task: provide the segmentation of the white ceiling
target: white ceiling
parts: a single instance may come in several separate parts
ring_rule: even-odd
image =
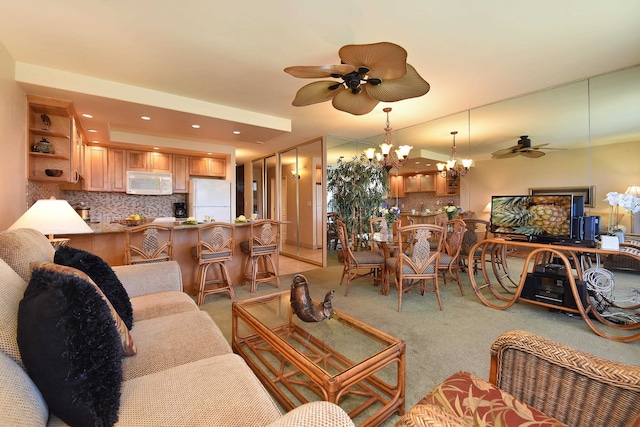
[[[191,0],[183,3],[153,0],[78,0],[9,2],[0,0],[0,41],[16,62],[16,78],[27,92],[72,100],[79,113],[92,113],[95,118],[82,120],[83,128],[97,128],[96,138],[104,142],[146,144],[155,140],[203,151],[218,144],[234,145],[239,163],[325,134],[358,139],[382,133],[386,117],[381,108],[392,106],[391,125],[396,130],[509,98],[635,65],[640,63],[640,3],[636,0],[589,1],[579,0],[499,0],[476,2],[457,0],[404,0],[399,2],[346,0],[340,2]],[[338,50],[342,45],[371,43],[385,40],[405,47],[409,62],[432,87],[423,97],[379,105],[368,115],[356,116],[334,110],[329,102],[303,107],[290,105],[298,88],[313,80],[295,78],[283,72],[285,66],[339,64]],[[445,141],[421,148],[427,152],[448,155],[450,141],[447,128]],[[515,135],[533,132],[515,130],[501,134],[501,149],[516,143]],[[140,115],[151,115],[152,121],[141,121]],[[189,126],[195,122],[202,126],[197,131]],[[243,132],[237,136],[230,132],[237,129]]]

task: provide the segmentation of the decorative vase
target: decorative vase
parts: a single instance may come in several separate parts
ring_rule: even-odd
[[[44,136],[41,140],[36,143],[33,147],[33,151],[43,153],[50,154],[54,154],[55,151],[53,146]]]
[[[455,218],[457,214],[457,211],[452,211],[454,212],[446,212],[447,214],[448,219],[451,220]]]

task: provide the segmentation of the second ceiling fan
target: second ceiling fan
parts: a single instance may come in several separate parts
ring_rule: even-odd
[[[517,145],[504,149],[492,153],[492,159],[501,159],[514,157],[519,155],[531,158],[538,158],[544,156],[545,152],[541,150],[550,144],[541,144],[533,146],[531,145],[531,141],[527,135],[522,135],[517,143]],[[545,148],[545,150],[561,150],[563,149],[551,148]]]

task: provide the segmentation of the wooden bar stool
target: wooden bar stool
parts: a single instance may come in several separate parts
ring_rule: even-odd
[[[234,237],[234,227],[227,223],[220,223],[214,222],[198,228],[198,241],[196,246],[192,248],[192,254],[198,263],[198,269],[196,277],[197,301],[197,305],[203,305],[206,295],[221,292],[228,292],[232,300],[235,296],[232,282],[228,271],[225,262],[231,260],[233,255]],[[219,277],[215,277],[207,279],[207,274],[209,267],[214,265],[218,266],[219,270]]]
[[[133,264],[150,263],[169,261],[173,259],[173,227],[169,226],[150,223],[132,227],[126,229],[125,244],[125,264],[129,265]]]
[[[278,270],[279,229],[279,225],[278,221],[266,219],[250,223],[250,240],[239,243],[242,251],[247,257],[244,263],[244,277],[243,282],[250,282],[250,293],[256,292],[258,284],[262,282],[271,281],[275,280],[277,288],[281,287]]]

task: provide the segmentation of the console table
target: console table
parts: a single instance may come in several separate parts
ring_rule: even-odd
[[[640,322],[624,324],[614,323],[602,316],[594,307],[591,298],[587,298],[587,305],[583,305],[575,280],[583,280],[583,260],[591,261],[589,256],[595,254],[607,256],[619,255],[620,251],[607,250],[596,248],[525,242],[494,238],[479,242],[471,249],[468,264],[473,265],[474,255],[486,264],[481,268],[484,284],[479,285],[473,274],[469,274],[472,287],[476,295],[484,304],[493,309],[504,310],[521,301],[573,313],[579,314],[591,330],[599,336],[619,342],[630,342],[640,340]],[[541,301],[524,299],[521,295],[528,272],[532,272],[536,265],[544,262],[554,256],[564,264],[570,288],[577,308],[561,307]],[[508,247],[528,251],[519,279],[515,280],[511,277],[506,257]],[[615,307],[621,309],[630,310],[634,316],[640,316],[640,304],[628,307]],[[494,274],[490,276],[486,263],[490,263]],[[515,286],[510,286],[506,281],[507,279]],[[602,326],[609,327],[608,332]]]

